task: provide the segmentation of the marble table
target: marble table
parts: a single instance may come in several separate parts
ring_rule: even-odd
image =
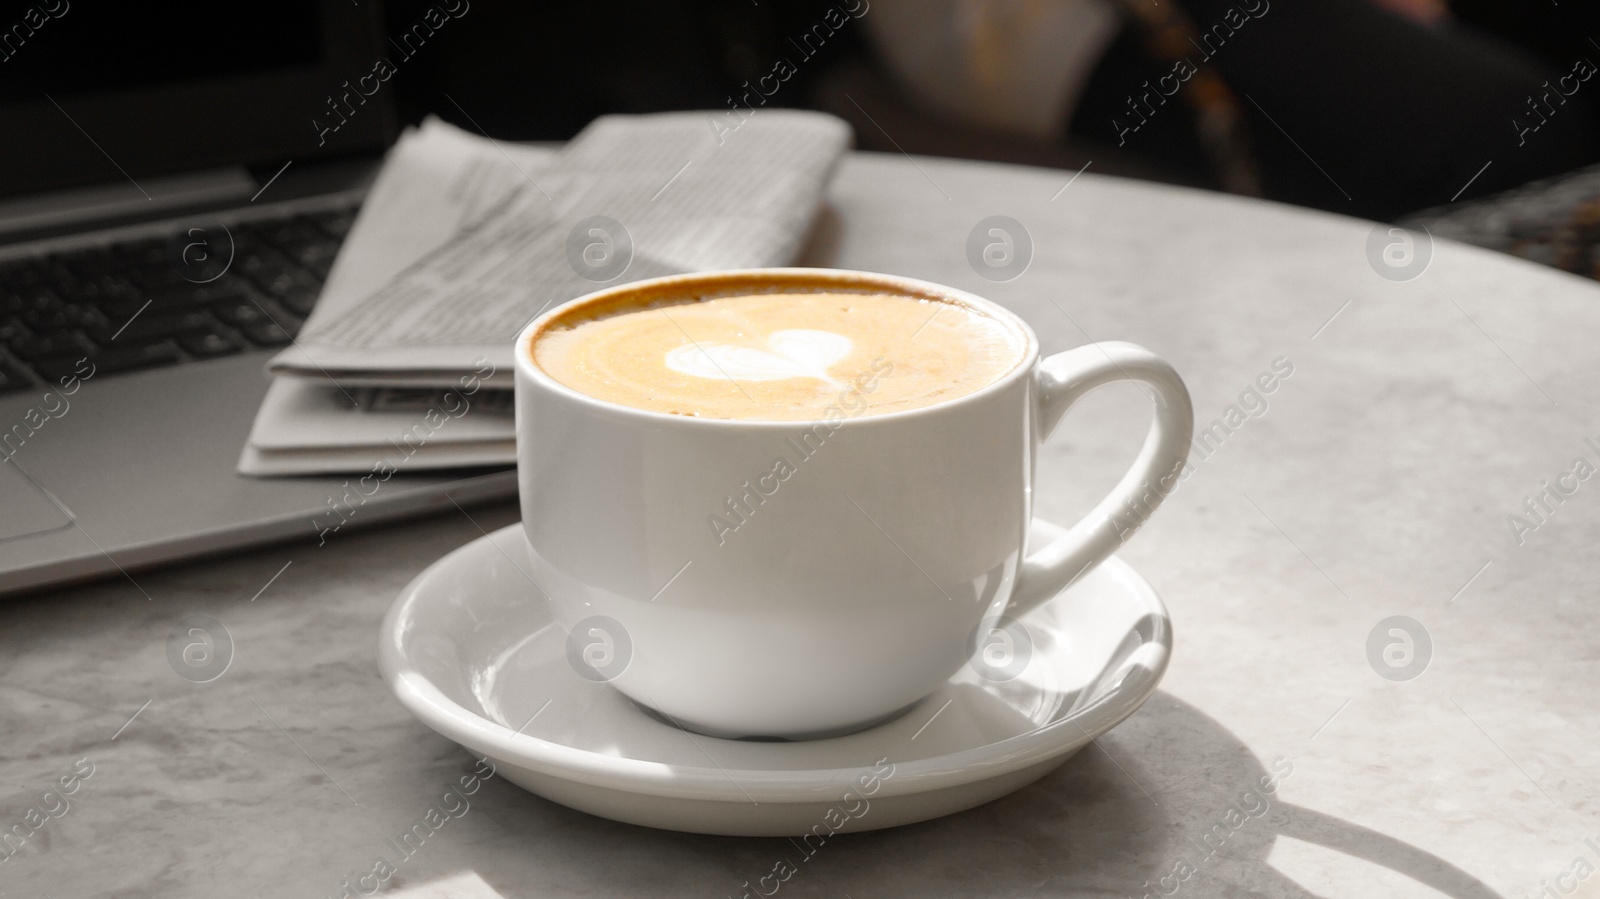
[[[1600,493],[1585,473],[1600,465],[1600,285],[1443,240],[1424,256],[1361,221],[1223,196],[1083,174],[857,153],[841,169],[810,262],[918,276],[979,292],[1021,313],[1052,352],[1098,338],[1136,340],[1169,358],[1188,380],[1206,444],[1192,475],[1121,553],[1162,592],[1176,620],[1176,655],[1160,690],[1140,712],[1040,782],[990,805],[928,823],[836,839],[781,888],[783,896],[1457,896],[1600,895],[1600,880],[1578,879],[1600,865],[1600,641],[1593,622]],[[469,754],[415,722],[388,693],[375,667],[376,626],[397,591],[435,557],[517,517],[507,504],[135,575],[144,594],[122,579],[0,603],[0,826],[22,825],[52,784],[72,785],[0,871],[0,897],[336,896],[428,808],[435,789],[473,768]],[[470,798],[472,807],[403,863],[385,888],[404,895],[501,896],[734,895],[793,849],[786,840],[692,836],[622,825],[569,810],[494,778]],[[1039,515],[1064,523],[1083,513],[1131,460],[1148,404],[1132,385],[1114,385],[1084,400],[1040,457]],[[211,616],[230,633],[236,655],[224,676],[201,685],[177,676],[166,655],[168,633],[187,615]],[[1219,850],[1201,850],[1242,791],[1273,767],[1289,769],[1268,813],[1234,829]],[[968,235],[988,217],[1006,215],[1021,274],[971,262]],[[1252,385],[1276,364],[1293,372],[1266,395]]]

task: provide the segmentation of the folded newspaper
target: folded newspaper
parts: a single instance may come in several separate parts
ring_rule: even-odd
[[[832,172],[849,143],[848,125],[827,115],[789,110],[762,110],[733,131],[710,129],[704,112],[600,117],[561,151],[482,139],[433,118],[403,136],[389,155],[298,339],[268,363],[274,378],[241,459],[241,473],[263,475],[366,471],[381,461],[396,470],[514,463],[510,401],[514,335],[549,307],[605,286],[669,273],[792,264],[800,253]]]

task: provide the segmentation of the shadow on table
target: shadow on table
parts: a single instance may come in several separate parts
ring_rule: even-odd
[[[637,889],[642,868],[660,872],[650,891],[665,895],[693,884],[704,895],[865,896],[942,894],[1142,896],[1209,895],[1316,896],[1269,865],[1268,856],[1280,835],[1317,844],[1369,865],[1391,870],[1457,899],[1502,899],[1491,887],[1442,858],[1384,834],[1315,810],[1294,806],[1261,789],[1263,778],[1294,782],[1293,760],[1259,760],[1237,738],[1194,707],[1159,691],[1128,721],[1037,783],[1003,799],[942,819],[881,831],[835,837],[808,859],[786,839],[710,837],[660,831],[609,822],[553,805],[501,782],[502,820],[512,828],[561,832],[561,840],[598,846],[596,854],[628,863],[593,867],[589,887],[599,896]],[[515,877],[497,877],[492,861],[477,870],[502,895],[521,894]],[[788,880],[757,886],[781,859],[799,868]]]

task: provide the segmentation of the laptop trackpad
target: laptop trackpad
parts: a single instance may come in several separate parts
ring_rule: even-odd
[[[0,466],[0,509],[6,510],[0,517],[0,542],[61,528],[72,524],[72,519],[62,506],[42,489],[11,460],[7,458]]]

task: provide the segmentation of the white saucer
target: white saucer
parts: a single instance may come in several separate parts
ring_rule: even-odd
[[[582,678],[567,661],[565,635],[525,572],[532,571],[521,525],[513,525],[459,548],[429,567],[402,592],[381,625],[379,660],[384,676],[402,703],[429,727],[494,762],[498,774],[552,801],[600,816],[653,827],[701,833],[775,836],[879,829],[942,816],[996,799],[1038,779],[1132,713],[1154,690],[1168,663],[1172,638],[1168,613],[1153,589],[1129,566],[1114,557],[1022,620],[1033,651],[1015,679],[994,683],[970,666],[897,719],[853,735],[805,742],[751,742],[688,734],[646,713],[607,685]],[[1060,530],[1036,521],[1029,543],[1036,546]]]

